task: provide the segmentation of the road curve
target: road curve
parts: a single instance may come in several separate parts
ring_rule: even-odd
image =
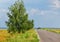
[[[38,35],[39,33],[40,41],[43,42],[60,42],[60,34],[55,34],[57,33],[50,32],[43,30],[37,30]]]

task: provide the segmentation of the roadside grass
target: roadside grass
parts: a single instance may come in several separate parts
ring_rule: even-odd
[[[54,29],[50,28],[52,29],[46,28],[41,28],[42,30],[46,30],[50,32],[54,32],[55,33],[60,34],[60,29]]]
[[[39,42],[39,40],[37,36],[36,31],[33,29],[29,30],[24,33],[20,33],[10,34],[6,31],[8,30],[0,30],[0,42]]]

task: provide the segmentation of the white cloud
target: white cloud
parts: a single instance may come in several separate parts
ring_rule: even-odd
[[[6,9],[1,8],[0,11],[0,19],[2,19],[5,18],[3,19],[7,18],[7,12],[10,12]]]
[[[0,0],[0,3],[6,3],[12,1],[10,0]]]
[[[58,15],[60,13],[58,11],[48,10],[41,10],[32,8],[30,11],[28,11],[26,12],[32,15],[37,15],[35,14],[40,15]]]
[[[7,14],[8,10],[6,9],[0,9],[0,20],[2,21],[6,21],[8,18]]]
[[[60,8],[60,1],[58,0],[51,0],[51,5],[52,3],[51,7],[56,8]]]
[[[0,9],[0,13],[4,12],[2,13],[6,12],[5,13],[9,11],[9,10],[1,8]]]
[[[0,0],[0,4],[9,4],[10,2],[10,4],[14,3],[16,3],[14,2],[18,0]]]
[[[41,0],[25,0],[23,1],[27,4],[31,3],[29,4],[33,3],[31,4],[36,4],[41,2]]]
[[[26,12],[33,15],[35,14],[40,15],[44,15],[44,12],[38,9],[35,9],[33,8],[29,11]]]

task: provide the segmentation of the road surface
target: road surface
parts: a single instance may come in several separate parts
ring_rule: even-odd
[[[60,34],[55,34],[57,33],[50,32],[43,30],[37,30],[38,35],[39,33],[40,41],[43,42],[60,42]]]

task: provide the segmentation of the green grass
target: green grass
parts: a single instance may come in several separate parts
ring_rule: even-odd
[[[39,42],[39,40],[37,36],[36,31],[34,29],[30,29],[32,30],[27,31],[24,33],[16,33],[12,35],[6,36],[6,40],[3,42]],[[2,35],[3,35],[3,34],[2,33]],[[6,33],[6,35],[7,35],[7,34]]]
[[[60,34],[60,29],[54,28],[56,29],[52,28],[48,29],[50,28],[41,28],[41,30],[45,30],[50,32],[54,32],[55,33]]]

